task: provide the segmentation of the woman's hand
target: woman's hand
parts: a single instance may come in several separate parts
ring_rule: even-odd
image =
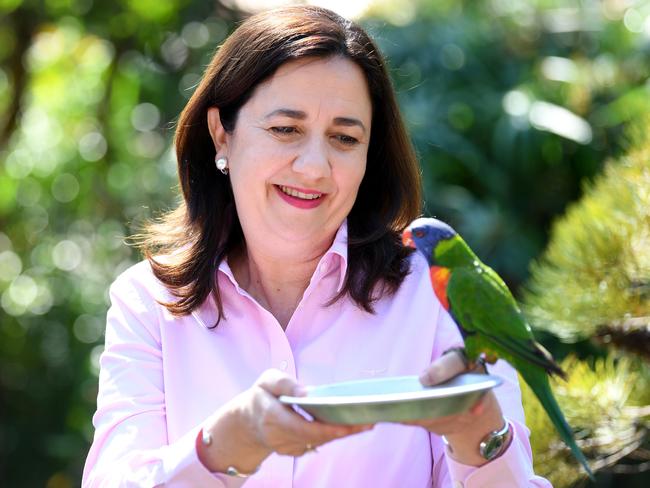
[[[491,389],[480,398],[474,406],[467,412],[438,418],[407,422],[407,424],[421,426],[434,433],[445,436],[451,448],[451,454],[454,459],[463,464],[479,466],[488,462],[479,454],[479,446],[482,439],[489,433],[503,428],[503,416],[498,402]],[[431,386],[448,380],[461,373],[470,372],[461,356],[462,352],[454,351],[440,357],[421,373],[420,380],[423,385]]]
[[[242,393],[218,410],[203,429],[210,434],[213,441],[209,447],[197,442],[198,456],[202,463],[212,472],[225,472],[229,465],[244,473],[253,472],[265,458],[274,452],[285,455],[300,456],[332,440],[368,430],[373,426],[352,426],[327,424],[316,421],[309,421],[277,400],[280,395],[300,396],[304,393],[294,379],[278,370],[271,369],[264,372],[251,388]]]

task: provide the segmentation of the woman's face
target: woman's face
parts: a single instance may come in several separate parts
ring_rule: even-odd
[[[233,133],[224,132],[218,117],[218,109],[211,109],[207,117],[219,157],[227,157],[237,210],[248,244],[253,240],[271,246],[305,243],[317,247],[327,245],[353,206],[365,171],[371,126],[372,108],[365,76],[356,64],[345,58],[314,58],[292,61],[281,66],[271,78],[257,86],[252,96],[240,110]]]

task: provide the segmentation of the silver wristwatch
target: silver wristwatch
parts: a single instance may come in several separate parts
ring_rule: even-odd
[[[510,430],[508,421],[504,421],[504,425],[500,430],[491,432],[482,439],[479,445],[479,452],[482,457],[487,460],[491,460],[501,455],[508,446],[509,436]]]

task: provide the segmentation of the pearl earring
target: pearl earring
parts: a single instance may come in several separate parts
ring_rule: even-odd
[[[221,171],[224,175],[227,175],[229,171],[228,170],[228,162],[226,158],[217,158],[215,162],[217,169]]]

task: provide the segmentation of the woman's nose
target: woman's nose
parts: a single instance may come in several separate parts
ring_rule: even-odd
[[[328,157],[328,153],[324,143],[315,139],[308,141],[302,146],[300,151],[293,163],[293,170],[311,179],[316,179],[329,176],[331,172],[330,162]]]

